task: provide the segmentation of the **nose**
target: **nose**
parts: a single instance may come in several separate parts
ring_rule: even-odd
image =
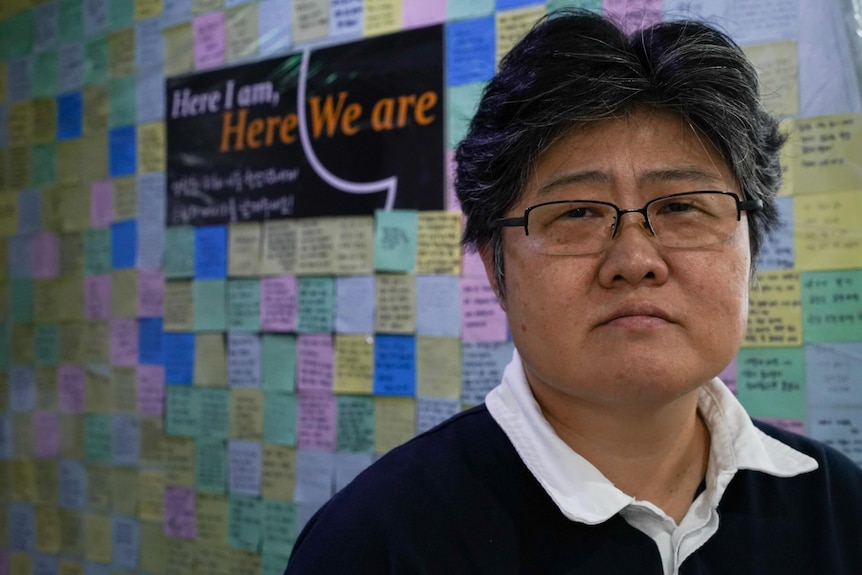
[[[630,210],[621,210],[614,233],[614,238],[604,253],[604,257],[599,272],[599,283],[604,287],[612,287],[624,284],[634,285],[649,284],[660,285],[668,279],[668,267],[661,247],[657,242],[643,210],[632,209]],[[641,214],[642,218],[640,224],[626,225],[622,216],[634,212]]]
[[[649,234],[654,236],[655,234],[650,222],[645,208],[639,209],[632,209],[618,210],[616,222],[613,235],[612,237],[616,237],[623,225],[623,216],[632,213],[637,213],[641,215],[643,219],[641,223],[644,229],[648,230]]]

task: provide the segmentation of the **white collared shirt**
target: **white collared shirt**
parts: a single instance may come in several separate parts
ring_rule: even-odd
[[[501,384],[488,393],[485,402],[490,413],[506,434],[522,460],[564,515],[571,520],[591,525],[605,522],[618,513],[631,525],[654,540],[661,555],[665,575],[676,575],[683,561],[706,542],[718,529],[719,520],[717,506],[730,481],[739,469],[755,470],[779,477],[790,477],[815,470],[818,466],[815,460],[765,434],[754,426],[741,404],[717,377],[701,388],[698,409],[709,430],[711,438],[705,490],[697,496],[679,525],[658,507],[647,501],[639,501],[618,489],[594,466],[567,445],[555,432],[544,416],[529,387],[517,349],[505,371]]]

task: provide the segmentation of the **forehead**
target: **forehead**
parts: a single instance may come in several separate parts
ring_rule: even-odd
[[[639,192],[647,196],[655,196],[659,190],[667,193],[708,189],[739,192],[735,176],[727,163],[709,139],[673,114],[659,111],[642,111],[594,123],[562,137],[540,155],[524,189],[523,200],[530,202],[561,199],[581,190],[609,194],[607,199]]]

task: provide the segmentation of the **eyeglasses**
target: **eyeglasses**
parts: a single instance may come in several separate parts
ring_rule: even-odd
[[[692,191],[655,198],[639,209],[621,209],[610,202],[575,200],[546,202],[526,208],[523,217],[500,218],[492,222],[493,227],[523,227],[528,241],[537,252],[550,255],[584,255],[597,253],[607,248],[619,230],[621,217],[627,213],[640,213],[644,218],[643,226],[652,234],[660,245],[673,248],[694,248],[718,244],[730,238],[734,233],[743,211],[756,212],[763,208],[762,200],[741,200],[733,193],[721,191]]]

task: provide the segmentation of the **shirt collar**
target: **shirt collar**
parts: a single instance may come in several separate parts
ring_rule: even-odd
[[[603,523],[636,500],[619,490],[596,468],[561,440],[544,417],[527,383],[517,349],[503,375],[502,382],[487,395],[486,404],[491,415],[506,434],[524,463],[565,516],[572,520],[588,524]],[[758,430],[736,398],[719,379],[715,378],[702,387],[698,407],[711,434],[711,449],[707,485],[707,494],[713,507],[717,505],[730,479],[741,469],[760,471],[774,476],[789,477],[817,469],[816,461]]]

